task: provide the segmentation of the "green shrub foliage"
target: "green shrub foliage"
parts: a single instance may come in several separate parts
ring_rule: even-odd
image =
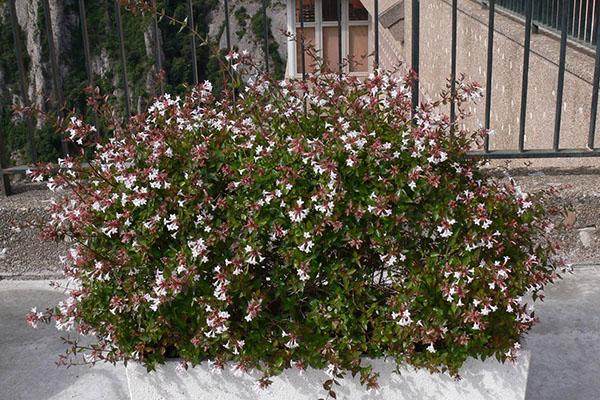
[[[455,374],[468,357],[514,359],[522,336],[537,321],[526,298],[537,298],[544,286],[558,278],[561,266],[546,235],[551,228],[540,202],[511,183],[485,177],[478,161],[465,155],[487,132],[462,130],[460,120],[454,124],[438,109],[452,100],[447,93],[437,102],[423,104],[412,117],[410,79],[393,72],[379,71],[365,79],[317,73],[307,81],[273,81],[261,75],[248,76],[234,100],[230,92],[220,100],[213,97],[209,81],[198,86],[184,98],[160,97],[145,113],[132,117],[126,127],[115,126],[111,140],[96,144],[93,127],[73,118],[66,134],[75,142],[94,145],[95,155],[86,169],[74,158],[61,159],[60,170],[48,183],[62,197],[52,207],[52,222],[45,234],[52,238],[70,237],[76,245],[65,257],[65,273],[71,280],[68,299],[44,313],[32,310],[27,319],[33,324],[54,319],[58,328],[95,336],[96,343],[86,346],[70,341],[69,360],[83,352],[85,362],[137,360],[152,370],[170,356],[179,356],[184,366],[208,361],[216,370],[229,365],[236,371],[261,370],[260,386],[268,386],[269,378],[288,368],[327,368],[334,380],[348,373],[358,374],[367,388],[377,388],[377,373],[369,365],[368,358],[387,356],[402,364]],[[455,98],[462,118],[463,103],[479,97],[479,87],[459,81]],[[231,53],[226,57],[237,74],[253,74],[243,55]],[[51,169],[47,168],[31,174],[38,180]]]

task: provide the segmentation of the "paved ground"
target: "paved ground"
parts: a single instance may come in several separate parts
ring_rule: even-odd
[[[0,282],[0,400],[80,399],[85,400],[120,400],[129,398],[123,367],[97,366],[92,369],[86,367],[58,368],[52,363],[64,348],[60,340],[60,335],[54,328],[44,327],[34,330],[25,325],[24,315],[33,304],[42,308],[57,301],[61,295],[48,287],[48,281],[17,281],[5,280]],[[527,389],[527,400],[594,400],[600,397],[600,266],[579,266],[561,282],[546,291],[547,300],[536,307],[541,321],[526,339],[525,346],[532,354]]]
[[[49,281],[17,281],[5,280],[0,282],[0,400],[65,400],[69,399],[86,400],[125,400],[129,398],[124,368],[107,365],[101,365],[91,368],[85,366],[68,368],[58,367],[54,364],[65,348],[60,338],[62,334],[52,326],[41,326],[37,329],[32,329],[26,324],[24,316],[34,304],[40,309],[54,304],[63,297],[60,293],[49,287]]]

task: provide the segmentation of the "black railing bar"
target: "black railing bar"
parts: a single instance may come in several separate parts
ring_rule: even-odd
[[[307,76],[306,73],[305,45],[304,28],[304,1],[300,0],[300,11],[299,9],[300,15],[301,36],[300,40],[301,52],[302,76],[302,80],[305,81]],[[306,108],[306,103],[305,106]]]
[[[120,6],[118,0],[114,0],[116,24],[119,40],[119,48],[121,64],[124,95],[124,104],[126,116],[129,118],[131,109],[129,89],[127,72],[126,57],[124,43],[124,39]]]
[[[526,122],[528,83],[531,37],[532,23],[532,8],[533,0],[526,0],[526,22],[525,27],[524,50],[523,63],[522,86],[521,96],[520,113],[519,127],[518,150],[522,152],[524,148],[525,130]]]
[[[419,54],[420,34],[419,30],[420,24],[420,0],[412,0],[411,15],[411,69],[416,73],[412,86],[412,110],[413,116],[416,111],[419,104]]]
[[[589,150],[583,149],[561,149],[557,151],[553,149],[527,149],[519,152],[508,150],[490,150],[489,152],[475,151],[467,153],[467,157],[472,158],[501,159],[513,159],[536,158],[567,158],[600,157],[600,149]]]
[[[457,18],[458,0],[452,0],[451,23],[451,83],[450,81],[451,89],[450,88],[452,100],[450,104],[450,118],[451,124],[454,124],[456,117],[456,106],[455,102],[456,90],[456,80],[457,58]]]
[[[46,26],[46,31],[51,68],[52,81],[54,86],[53,91],[56,110],[59,114],[64,106],[64,102],[59,72],[57,54],[54,39],[53,29],[48,0],[43,0],[44,15]],[[69,154],[69,149],[65,138],[61,138],[61,148],[64,156],[65,155]]]
[[[229,9],[228,0],[224,0],[225,25],[226,33],[226,40],[227,52],[231,51],[231,41],[230,26],[230,22]]]
[[[488,28],[487,47],[487,56],[486,79],[485,112],[485,129],[490,129],[492,93],[493,69],[493,59],[494,47],[493,43],[494,37],[495,7],[495,0],[489,0]],[[486,135],[484,139],[484,151],[488,153],[490,144],[489,135]]]
[[[596,0],[594,0],[592,8],[592,23],[590,35],[590,42],[592,42],[594,37],[594,30],[597,29],[597,21],[595,17],[596,15]]]
[[[192,74],[193,84],[196,85],[199,83],[197,59],[196,40],[195,33],[194,14],[193,9],[192,0],[187,0],[188,10],[188,27],[190,31],[191,49]]]
[[[591,108],[590,127],[589,125],[588,138],[587,145],[589,149],[594,149],[594,144],[596,125],[597,119],[598,97],[598,93],[600,82],[600,29],[597,30],[596,52],[593,85]]]
[[[536,14],[539,16],[534,18],[535,21],[537,18],[537,21],[543,23],[542,14],[543,14],[542,1],[539,0],[534,3],[537,7]]]
[[[152,0],[153,14],[153,32],[155,48],[155,68],[156,78],[158,81],[159,94],[164,94],[164,87],[163,80],[160,76],[162,68],[161,51],[159,30],[157,10],[156,0]]]
[[[26,81],[26,74],[23,56],[23,48],[20,36],[20,29],[17,18],[15,0],[10,0],[9,9],[16,57],[19,76],[19,86],[24,107],[30,107],[31,104],[28,95]],[[31,115],[26,115],[27,133],[27,140],[30,150],[30,156],[33,163],[37,162],[37,146],[33,136],[34,130],[34,125]]]
[[[553,143],[553,148],[555,151],[559,150],[560,135],[563,97],[564,81],[566,58],[567,33],[568,15],[568,6],[569,0],[562,0],[562,7],[561,30],[562,30],[560,46],[559,67],[556,97],[555,120]]]
[[[374,0],[374,35],[375,57],[375,68],[379,68],[380,63],[379,42],[379,0]]]
[[[265,71],[268,75],[269,71],[269,26],[267,14],[267,1],[269,0],[263,0],[262,5],[262,9],[265,29],[264,32],[264,39],[265,45],[264,49],[265,67]]]
[[[341,24],[342,18],[342,0],[337,0],[337,13],[338,35],[338,71],[340,78],[343,72],[342,47],[342,22]]]
[[[590,0],[588,0],[587,4],[586,5],[586,14],[585,33],[587,39],[589,33],[588,30],[588,22],[590,25],[590,30],[591,28],[591,23],[592,23],[589,17],[592,16],[591,11],[592,4],[590,4]],[[592,40],[591,36],[589,36],[589,42],[593,41]]]
[[[573,12],[571,24],[571,35],[574,36],[575,34],[575,30],[576,12],[576,1],[574,1],[573,4]]]
[[[582,1],[580,0],[574,0],[573,3],[573,13],[572,30],[571,35],[573,36],[577,36],[577,25],[578,21],[577,14],[578,16],[577,8],[578,2]]]
[[[581,28],[581,21],[582,13],[583,1],[585,0],[580,0],[579,3],[579,10],[577,28],[577,37],[580,38]]]
[[[587,41],[587,36],[588,20],[589,4],[589,0],[586,0],[585,18],[584,23],[583,40],[586,41]]]

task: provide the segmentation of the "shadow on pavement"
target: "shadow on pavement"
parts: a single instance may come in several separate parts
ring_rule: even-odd
[[[63,296],[61,292],[48,287],[48,281],[1,281],[0,286],[0,386],[1,390],[0,398],[8,400],[29,400],[34,399],[57,400],[69,399],[88,400],[116,400],[129,399],[125,372],[123,366],[98,365],[93,368],[85,366],[77,366],[69,368],[56,366],[55,362],[66,348],[61,339],[64,333],[56,330],[54,326],[40,325],[37,330],[30,328],[25,321],[25,315],[33,305],[41,310],[58,302]]]
[[[573,274],[568,274],[557,284],[547,288],[545,301],[536,305],[536,315],[540,318],[540,322],[525,339],[525,348],[531,351],[531,355],[526,400],[583,400],[600,399],[600,266],[575,267]]]

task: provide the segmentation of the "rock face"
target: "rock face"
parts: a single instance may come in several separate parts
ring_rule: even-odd
[[[24,50],[29,58],[29,66],[28,81],[29,79],[28,94],[29,98],[33,105],[39,108],[43,108],[43,95],[46,91],[46,83],[43,72],[42,51],[41,40],[37,22],[39,19],[38,12],[40,8],[39,0],[32,0],[28,1],[22,1],[18,3],[16,9],[18,22],[24,34],[22,38]],[[8,8],[8,2],[5,2],[4,9]],[[7,20],[1,22],[9,24],[11,23]],[[7,12],[2,13],[7,15]]]
[[[21,38],[26,57],[28,95],[31,103],[41,110],[45,109],[53,88],[44,15],[43,0],[16,0],[17,19],[22,31]],[[60,84],[64,92],[67,79],[78,71],[84,70],[81,60],[72,58],[74,52],[82,53],[78,0],[48,0],[60,73]],[[261,0],[229,0],[232,47],[250,51],[261,63],[264,59],[264,22]],[[128,65],[130,77],[132,87],[138,84],[147,90],[154,83],[152,65],[155,55],[154,35],[149,17],[136,16],[142,21],[135,26],[137,33],[125,26],[126,50],[130,50],[134,43],[130,37],[135,33],[143,35],[141,52],[145,54],[147,60],[139,60],[137,65]],[[284,0],[271,0],[267,12],[269,23],[269,59],[271,68],[285,71],[286,45],[285,31],[286,25],[286,12]],[[113,43],[93,47],[91,63],[94,76],[107,79],[116,89],[120,87],[120,62],[113,37]],[[112,0],[95,0],[86,2],[90,37],[102,31],[106,35],[115,35]],[[196,0],[204,9],[213,5],[213,11],[208,13],[208,32],[211,43],[226,48],[224,5],[222,1]],[[0,90],[20,96],[16,82],[7,82],[5,71],[0,70]],[[0,24],[10,30],[9,1],[0,3]],[[142,76],[133,76],[132,70],[139,69],[140,61],[150,65]],[[12,35],[1,38],[12,48]],[[195,15],[197,24],[204,24],[204,18]],[[124,19],[131,16],[127,11],[123,11]],[[131,103],[136,104],[140,100],[133,98]]]
[[[265,31],[263,23],[263,2],[259,0],[231,0],[229,4],[231,46],[237,48],[241,51],[246,50],[252,54],[259,65],[263,66],[265,57]],[[285,61],[287,57],[287,50],[286,46],[287,40],[286,33],[287,29],[286,12],[286,3],[281,0],[273,0],[267,10],[267,18],[269,22],[269,61],[270,67],[279,65],[285,73]],[[219,4],[212,14],[209,29],[209,34],[221,48],[227,48],[227,40],[225,22],[225,13],[224,4]]]

